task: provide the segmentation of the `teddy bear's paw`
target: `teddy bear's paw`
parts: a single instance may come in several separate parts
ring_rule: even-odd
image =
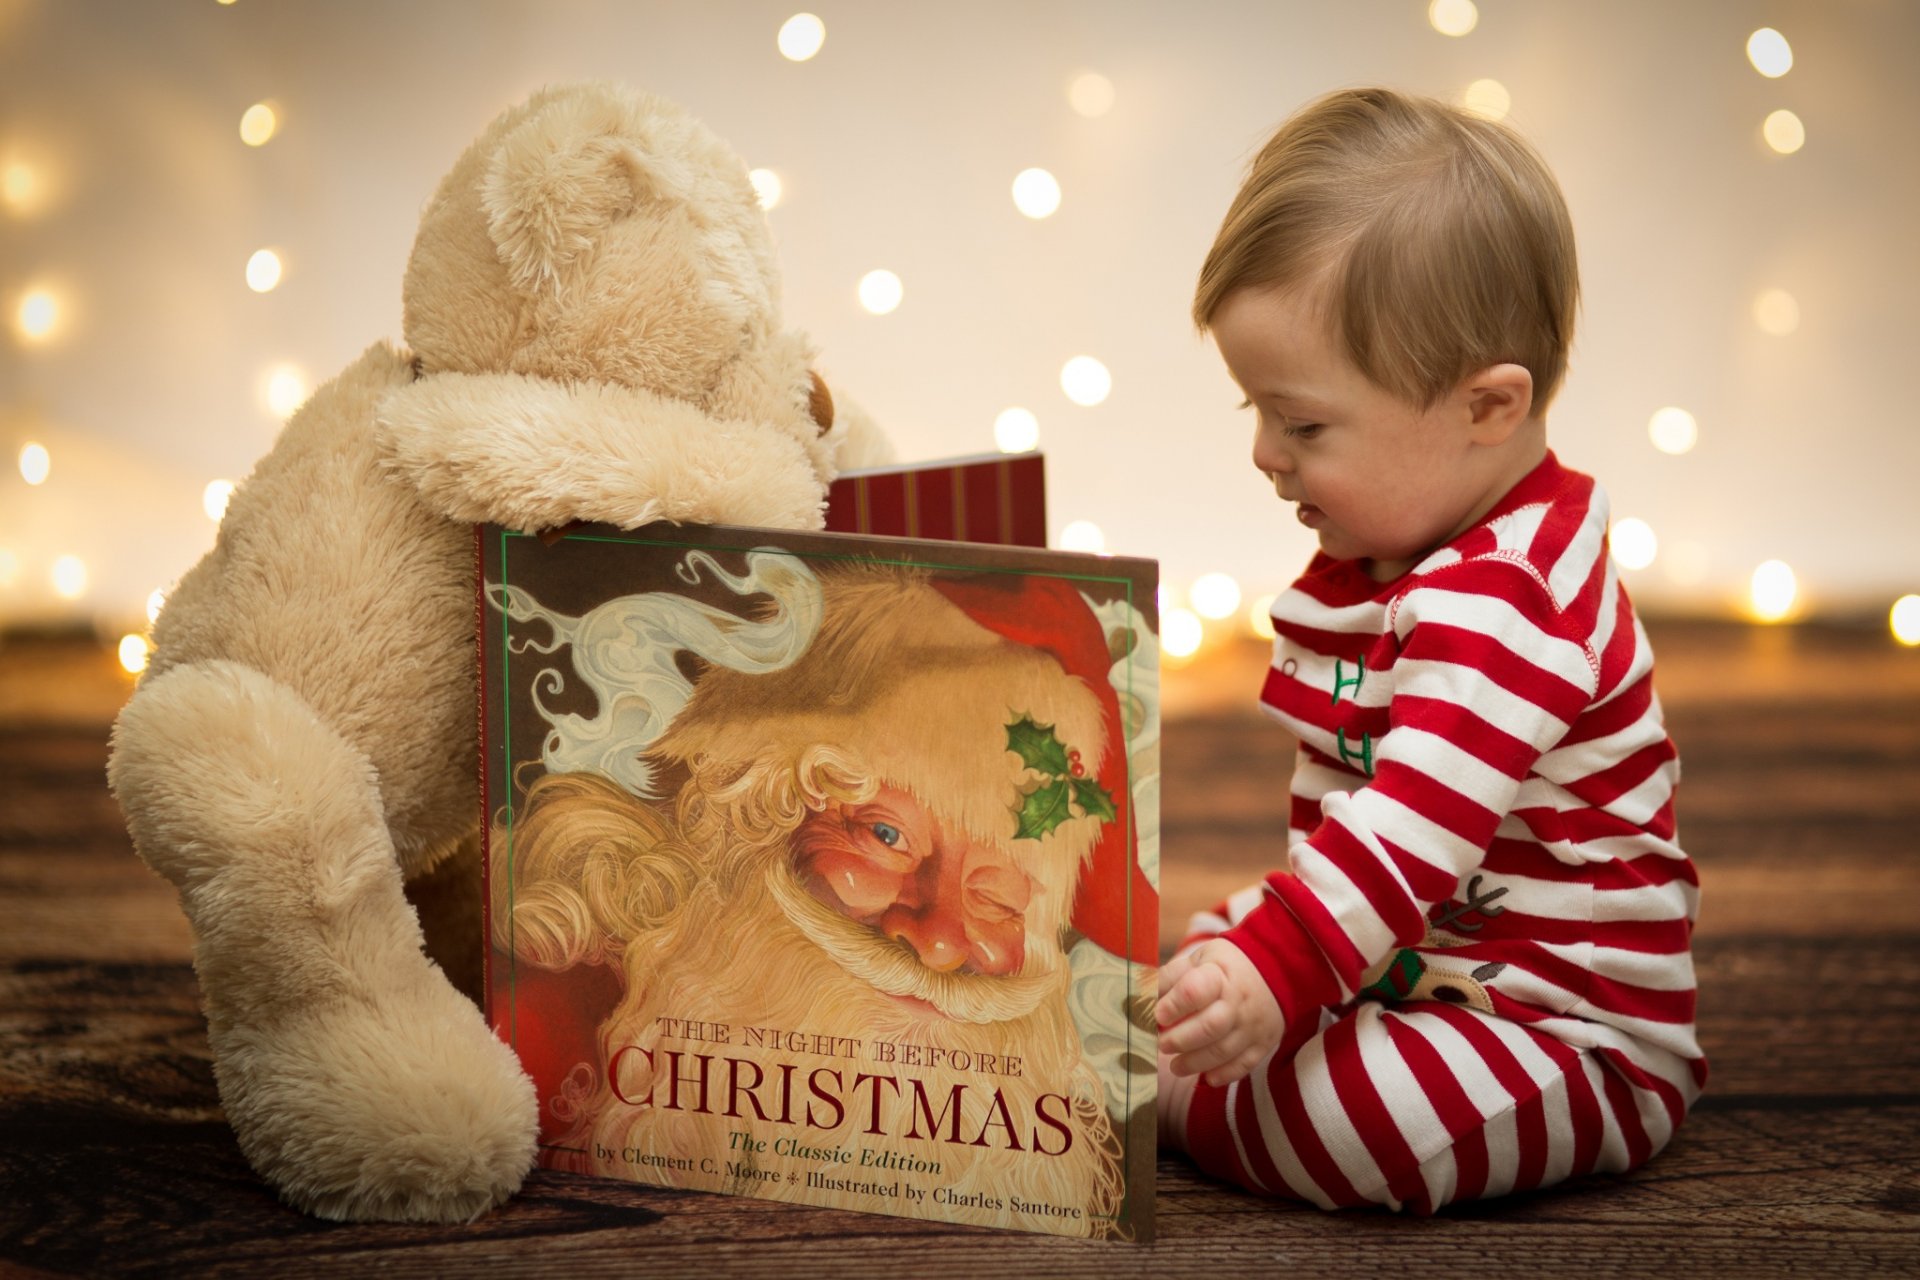
[[[475,1007],[463,1000],[432,970],[412,993],[383,993],[377,1007],[351,1001],[268,1029],[260,1027],[212,1037],[229,1120],[254,1168],[294,1206],[322,1218],[350,1221],[464,1222],[473,1220],[515,1193],[534,1164],[538,1109],[532,1085],[513,1054],[486,1026]]]
[[[532,531],[583,519],[630,528],[658,519],[796,528],[819,528],[826,483],[799,439],[772,424],[717,418],[691,404],[633,388],[590,382],[568,385],[521,375],[440,373],[390,393],[381,403],[375,437],[388,475],[415,489],[428,508],[454,521],[492,523]]]
[[[369,880],[398,876],[391,841],[382,818],[377,778],[367,757],[324,723],[298,693],[259,671],[227,660],[178,665],[143,683],[116,720],[108,769],[110,786],[125,811],[136,848],[147,862],[181,889],[190,913],[209,885],[226,881],[228,894],[292,896],[323,909],[362,893]]]

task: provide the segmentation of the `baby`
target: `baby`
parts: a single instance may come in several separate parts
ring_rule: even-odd
[[[1204,1170],[1257,1191],[1329,1208],[1376,1204],[1419,1211],[1639,1166],[1667,1143],[1708,1078],[1694,1032],[1695,982],[1689,947],[1698,896],[1696,871],[1675,841],[1676,752],[1663,727],[1648,642],[1608,557],[1608,500],[1592,479],[1562,465],[1546,446],[1545,414],[1564,372],[1578,295],[1573,232],[1563,199],[1545,163],[1508,127],[1429,101],[1374,89],[1329,94],[1284,123],[1253,163],[1201,271],[1194,308],[1256,416],[1252,461],[1318,538],[1320,551],[1272,610],[1277,639],[1261,702],[1301,741],[1292,783],[1289,865],[1194,919],[1189,939],[1160,975],[1162,1145],[1186,1149]]]

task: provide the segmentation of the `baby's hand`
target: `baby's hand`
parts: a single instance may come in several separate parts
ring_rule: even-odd
[[[1171,1055],[1170,1069],[1177,1075],[1205,1074],[1207,1082],[1218,1087],[1246,1076],[1280,1040],[1286,1022],[1276,998],[1255,966],[1240,948],[1225,939],[1214,938],[1175,958],[1159,972],[1157,1015],[1162,1055]]]

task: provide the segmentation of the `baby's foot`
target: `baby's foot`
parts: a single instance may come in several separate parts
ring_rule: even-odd
[[[1197,1076],[1178,1076],[1171,1071],[1169,1055],[1162,1053],[1158,1055],[1158,1090],[1157,1111],[1158,1145],[1163,1149],[1186,1151],[1186,1119],[1198,1081]]]

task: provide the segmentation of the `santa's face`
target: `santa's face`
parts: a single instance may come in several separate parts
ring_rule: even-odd
[[[1019,971],[1025,960],[1026,911],[1037,886],[1003,850],[945,822],[905,789],[883,783],[869,801],[831,804],[806,819],[792,838],[795,872],[813,897],[843,916],[909,948],[926,968],[938,973],[962,972],[998,977]]]

